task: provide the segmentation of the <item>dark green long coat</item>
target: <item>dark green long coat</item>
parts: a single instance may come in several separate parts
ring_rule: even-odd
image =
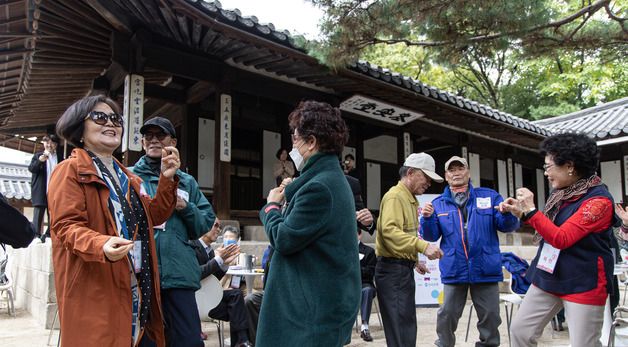
[[[334,347],[350,343],[351,331],[359,308],[361,285],[354,199],[349,186],[341,170],[337,157],[331,154],[314,154],[307,162],[300,177],[296,178],[286,189],[287,206],[283,212],[266,204],[259,213],[271,244],[275,251],[272,258],[260,315],[256,346],[263,347],[297,346],[301,347],[316,346]]]

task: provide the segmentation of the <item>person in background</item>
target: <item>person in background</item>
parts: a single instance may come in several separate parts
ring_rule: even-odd
[[[197,240],[190,241],[202,270],[202,277],[204,278],[210,275],[214,275],[217,279],[221,280],[228,270],[229,264],[233,263],[240,253],[240,246],[236,243],[224,243],[215,250],[212,249],[211,244],[217,240],[221,228],[220,221],[216,219],[211,230],[202,236]],[[237,347],[247,347],[252,346],[247,335],[249,327],[247,314],[242,293],[239,289],[229,289],[223,291],[223,296],[218,306],[209,311],[208,316],[212,318],[230,322],[230,331],[232,344]]]
[[[621,207],[623,206],[619,203],[615,205],[615,212],[620,220],[621,220],[621,224],[619,228],[619,234],[624,240],[628,240],[628,206],[624,207]]]
[[[360,261],[362,286],[361,295],[361,304],[360,308],[361,318],[360,337],[365,341],[369,342],[373,341],[369,328],[369,322],[373,300],[376,295],[376,291],[373,279],[377,262],[377,260],[374,249],[362,243],[362,230],[358,228],[359,255]]]
[[[34,154],[30,163],[28,169],[32,174],[31,181],[31,199],[33,207],[33,219],[35,228],[43,243],[48,235],[49,237],[49,228],[45,233],[43,230],[43,220],[48,211],[47,202],[47,195],[50,177],[52,172],[57,164],[63,160],[62,152],[57,150],[59,140],[57,136],[53,134],[49,134],[43,137],[42,142],[45,151],[39,151]],[[48,214],[48,223],[50,224],[49,216]]]
[[[246,286],[247,284],[242,276],[224,275],[221,279],[221,284],[224,289],[240,289],[243,293],[246,292]],[[223,228],[223,246],[226,247],[232,244],[236,244],[240,245],[240,239],[239,230],[234,226],[228,225]],[[238,265],[242,266],[245,264],[239,264],[238,262],[239,258],[237,258],[233,261],[224,263],[226,267],[234,265]]]
[[[440,259],[443,255],[441,250],[418,237],[418,212],[419,204],[415,195],[421,195],[429,188],[431,181],[442,182],[442,178],[435,173],[435,163],[433,158],[425,153],[413,153],[407,157],[399,171],[400,177],[398,184],[394,186],[383,196],[380,206],[380,215],[377,223],[376,246],[377,264],[375,270],[375,280],[386,340],[389,347],[404,347],[416,345],[417,327],[415,304],[415,283],[413,270],[416,266],[418,272],[424,274],[427,269],[425,264],[417,262],[417,253],[422,253],[430,259]]]
[[[355,162],[355,157],[351,154],[350,153],[345,155],[343,163],[342,162],[343,170],[344,174],[347,175],[357,178],[357,172]]]
[[[183,346],[187,347],[202,346],[199,315],[194,292],[200,288],[201,273],[193,250],[187,242],[191,239],[196,239],[205,233],[214,222],[215,216],[211,205],[200,190],[197,182],[192,176],[178,169],[175,174],[178,178],[177,199],[175,211],[165,223],[155,227],[155,237],[160,274],[162,298],[162,304],[166,330],[166,338],[168,346]],[[141,157],[132,169],[143,181],[144,192],[150,196],[155,196],[160,178],[160,165],[164,148],[174,148],[178,144],[173,124],[168,119],[161,117],[154,117],[144,123],[140,130],[145,155]]]
[[[352,193],[337,160],[348,138],[348,130],[339,110],[326,103],[313,101],[302,101],[289,116],[289,124],[292,131],[293,148],[290,155],[301,175],[293,180],[287,179],[269,192],[266,205],[260,210],[260,217],[271,245],[274,249],[262,304],[256,342],[257,347],[306,346],[313,345],[331,347],[344,345],[350,342],[352,326],[358,311],[360,287],[360,274],[357,244],[355,230],[355,208]],[[287,207],[282,211],[281,205],[285,202]]]
[[[361,193],[360,181],[356,178],[352,176],[344,175],[350,187],[354,197],[354,201],[356,209],[356,219],[358,228],[362,230],[366,231],[371,235],[373,235],[376,229],[376,222],[371,213],[365,206]]]
[[[456,345],[455,334],[459,321],[466,304],[469,291],[478,317],[479,340],[475,346],[500,346],[500,334],[498,328],[501,323],[499,304],[499,290],[498,283],[503,281],[501,254],[499,246],[498,230],[504,232],[512,232],[519,228],[519,218],[508,212],[502,212],[503,198],[493,189],[473,186],[470,181],[470,170],[466,159],[454,155],[445,164],[445,178],[448,184],[443,193],[431,202],[426,203],[421,212],[420,232],[425,241],[435,242],[440,239],[440,247],[447,256],[439,262],[441,280],[444,285],[444,301],[438,312],[436,329],[438,338],[435,344],[440,347],[452,347]]]
[[[153,229],[153,225],[165,222],[175,208],[178,179],[175,174],[180,164],[178,152],[174,147],[162,148],[158,185],[154,199],[141,192],[141,180],[114,158],[113,153],[120,146],[124,124],[118,105],[106,96],[87,96],[72,104],[57,122],[57,133],[75,147],[70,157],[57,165],[50,178],[48,200],[51,222],[52,257],[61,334],[64,346],[165,346],[165,342],[160,302],[159,276]]]
[[[289,160],[288,152],[285,148],[281,148],[276,152],[277,161],[273,166],[273,173],[276,180],[276,186],[279,186],[284,179],[294,177],[295,172],[295,168],[293,162]]]
[[[0,214],[2,217],[2,223],[0,223],[0,244],[7,244],[15,248],[20,248],[27,247],[37,234],[34,226],[24,215],[10,205],[6,200],[4,196],[0,193]]]
[[[612,228],[616,221],[613,211],[613,198],[596,174],[599,158],[599,149],[594,140],[583,134],[557,134],[547,138],[540,145],[541,155],[545,156],[544,170],[552,190],[542,213],[537,210],[533,193],[525,187],[517,189],[516,198],[507,198],[504,207],[534,228],[542,238],[538,252],[525,275],[532,283],[511,324],[512,346],[537,346],[537,341],[547,323],[564,307],[569,330],[570,344],[574,347],[590,347],[601,346],[600,338],[604,317],[604,310],[607,297],[611,290],[614,262],[609,239],[613,237]]]

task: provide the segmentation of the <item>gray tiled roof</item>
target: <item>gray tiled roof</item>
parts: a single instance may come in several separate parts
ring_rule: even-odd
[[[575,132],[582,132],[597,140],[601,140],[628,135],[628,97],[610,102],[565,115],[536,121],[534,123],[547,129],[554,133]]]
[[[0,162],[0,192],[8,199],[27,200],[31,200],[31,185],[30,187],[31,174],[28,170],[28,165],[24,164],[19,164]]]
[[[441,102],[449,103],[457,107],[473,113],[480,117],[496,120],[506,124],[542,135],[547,136],[552,134],[544,128],[537,125],[530,121],[499,110],[494,109],[489,106],[470,100],[422,83],[422,82],[378,66],[365,61],[359,61],[350,67],[353,70],[380,80],[389,83],[408,89]]]
[[[495,120],[510,126],[545,136],[551,135],[549,131],[536,125],[529,121],[495,109],[482,104],[424,84],[416,80],[364,61],[360,61],[347,67],[352,70],[388,83],[403,87],[441,102],[445,102],[466,111],[474,113],[479,117]],[[277,31],[272,23],[264,24],[259,23],[257,17],[253,16],[248,17],[242,16],[239,10],[229,10],[223,9],[219,1],[195,0],[186,0],[197,8],[201,9],[206,15],[218,21],[291,48],[306,53],[304,49],[296,44],[289,31]]]

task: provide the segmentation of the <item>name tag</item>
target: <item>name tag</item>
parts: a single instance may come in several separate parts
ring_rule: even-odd
[[[189,193],[186,191],[179,189],[177,189],[177,196],[181,198],[187,202],[189,202]]]
[[[486,197],[484,198],[476,198],[476,207],[479,209],[487,209],[492,207],[491,200],[491,198],[490,197]]]
[[[537,269],[538,268],[551,274],[553,274],[560,252],[560,250],[554,247],[547,243],[544,243],[537,265]]]
[[[134,241],[134,246],[132,250],[132,256],[134,269],[135,273],[139,273],[141,272],[142,264],[142,243],[139,239]]]

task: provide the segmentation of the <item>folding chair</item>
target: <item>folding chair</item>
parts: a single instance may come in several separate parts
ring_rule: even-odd
[[[379,308],[377,297],[373,297],[373,305],[376,310],[377,315],[380,326],[383,327],[383,325]],[[356,316],[356,332],[360,334],[360,327],[361,321],[360,308]]]
[[[201,321],[211,322],[216,324],[220,347],[224,347],[224,341],[223,336],[224,330],[222,321],[208,317],[208,312],[217,306],[222,299],[223,293],[223,289],[218,279],[215,276],[211,275],[201,281],[201,288],[195,292],[196,300]]]
[[[14,302],[13,282],[12,277],[10,273],[11,257],[6,253],[6,258],[0,262],[0,297],[4,296],[6,298],[9,316],[16,317]]]

